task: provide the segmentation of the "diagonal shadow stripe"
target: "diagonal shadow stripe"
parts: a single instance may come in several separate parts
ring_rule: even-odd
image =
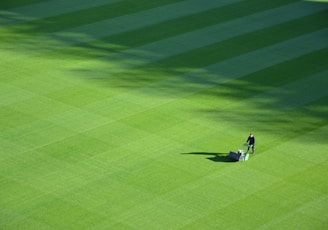
[[[170,98],[181,97],[201,91],[210,87],[214,87],[218,85],[226,82],[269,67],[300,56],[328,47],[326,39],[328,35],[328,29],[324,29],[311,33],[270,46],[241,55],[200,69],[198,69],[180,76],[161,81],[145,87],[135,90],[136,94],[142,93],[159,94],[158,89],[166,89],[163,95],[166,95]],[[190,83],[184,86],[184,91],[176,91],[175,86],[179,86],[186,82]],[[127,97],[131,97],[131,95],[126,95]]]
[[[66,13],[68,13],[92,7],[100,6],[105,4],[109,4],[121,1],[122,0],[94,0],[81,3],[81,1],[77,0],[51,0],[53,1],[48,1],[16,8],[5,10],[0,11],[0,17],[1,15],[0,23],[4,26],[30,22],[31,21],[54,16]]]
[[[310,8],[305,8],[304,3],[295,3],[290,5],[271,10],[266,11],[249,16],[241,18],[224,23],[211,26],[173,37],[132,49],[127,50],[107,57],[99,58],[98,60],[106,61],[105,65],[108,70],[108,74],[115,73],[140,66],[172,56],[208,45],[238,36],[244,34],[289,21],[297,18],[316,13],[328,8],[328,4],[326,8],[315,5]],[[88,65],[86,60],[85,66]],[[281,15],[278,17],[273,15]],[[116,64],[119,60],[119,65]],[[287,16],[280,16],[282,15],[289,15]]]
[[[98,60],[113,61],[119,60],[123,69],[131,68],[142,65],[168,57],[228,39],[244,34],[282,23],[328,9],[328,5],[324,7],[303,2],[298,2],[281,7],[265,11],[223,23],[210,26],[166,39],[128,50],[115,54],[110,57],[103,57]],[[193,12],[193,6],[190,11],[181,9],[187,7],[181,4],[181,6],[164,9],[162,7],[133,14],[121,17],[104,22],[100,22],[55,33],[51,33],[46,36],[42,36],[32,39],[22,40],[19,45],[14,46],[12,51],[19,50],[29,49],[29,52],[25,54],[21,52],[14,57],[3,59],[4,62],[10,61],[45,52],[93,41],[108,36],[139,28],[162,21],[185,15],[177,12],[163,18],[157,16],[161,11],[176,12],[184,11],[186,15]],[[110,68],[118,73],[120,69]],[[229,4],[223,1],[220,5]],[[200,9],[209,9],[201,7]],[[87,35],[92,33],[92,36]]]

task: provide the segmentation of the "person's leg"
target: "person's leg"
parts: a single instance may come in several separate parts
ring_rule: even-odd
[[[252,145],[252,152],[254,155],[255,151],[255,145]]]

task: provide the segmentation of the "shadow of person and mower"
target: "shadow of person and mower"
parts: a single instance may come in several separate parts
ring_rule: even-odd
[[[210,160],[214,162],[224,162],[228,163],[232,162],[236,162],[237,161],[229,157],[229,153],[221,153],[203,152],[190,152],[188,153],[181,153],[183,154],[196,155],[200,155],[209,156],[206,159]]]

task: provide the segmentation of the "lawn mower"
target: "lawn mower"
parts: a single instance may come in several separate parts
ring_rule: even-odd
[[[235,160],[238,161],[247,161],[249,158],[249,154],[250,150],[252,147],[252,146],[251,144],[246,152],[245,152],[243,148],[237,150],[237,152],[230,151],[229,156],[230,158]],[[249,145],[246,142],[247,146]],[[246,144],[242,145],[245,146],[245,145]]]

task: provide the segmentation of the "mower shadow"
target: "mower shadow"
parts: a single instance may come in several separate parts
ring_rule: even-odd
[[[232,162],[236,162],[237,161],[228,157],[229,153],[219,153],[203,152],[192,152],[188,153],[180,153],[182,154],[199,155],[211,156],[210,157],[205,158],[214,162],[224,162],[228,163]]]

